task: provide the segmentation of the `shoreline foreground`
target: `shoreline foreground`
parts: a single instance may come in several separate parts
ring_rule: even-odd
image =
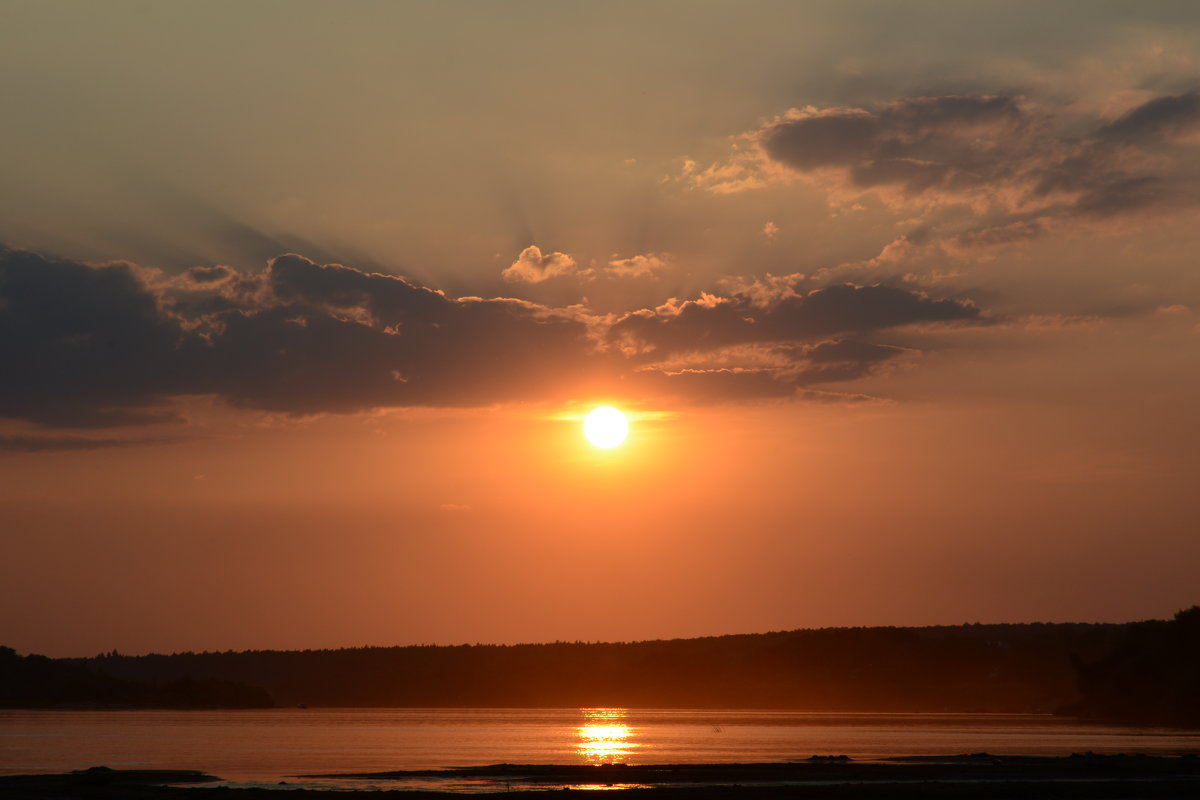
[[[549,791],[604,790],[647,800],[712,800],[716,798],[741,797],[769,800],[788,797],[869,799],[878,798],[933,798],[982,800],[1060,798],[1067,800],[1182,800],[1200,796],[1200,756],[1074,755],[1066,757],[996,756],[980,753],[941,757],[902,757],[884,761],[856,762],[844,757],[817,757],[799,762],[727,764],[603,765],[528,765],[506,764],[433,770],[305,775],[297,778],[371,782],[363,788],[306,788],[283,781],[274,787],[214,785],[223,779],[195,770],[115,770],[100,766],[63,774],[0,776],[0,794],[10,800],[262,800],[279,797],[281,792],[319,795],[326,799],[418,793],[422,799],[460,798],[465,794],[498,792],[527,795]],[[460,792],[415,788],[406,781],[455,780],[471,787]]]

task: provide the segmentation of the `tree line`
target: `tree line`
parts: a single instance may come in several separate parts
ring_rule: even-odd
[[[656,707],[783,708],[837,711],[1050,711],[1074,695],[1073,654],[1090,661],[1109,651],[1120,633],[1120,626],[1083,624],[954,625],[928,628],[835,628],[644,642],[382,647],[297,651],[192,652],[142,656],[102,655],[84,662],[106,675],[151,682],[170,681],[189,675],[239,681],[266,688],[280,705],[359,707]]]
[[[1060,623],[999,624],[922,627],[831,628],[643,642],[377,647],[295,651],[188,652],[131,656],[110,652],[86,659],[50,659],[26,655],[20,670],[31,698],[124,698],[133,705],[178,702],[181,706],[220,705],[247,707],[270,704],[339,707],[517,707],[770,708],[821,711],[906,712],[1064,712],[1088,719],[1145,724],[1200,724],[1195,676],[1200,674],[1200,607],[1181,612],[1172,620],[1120,624]],[[21,704],[12,679],[15,652],[0,652],[0,704]]]
[[[234,680],[209,676],[198,678],[188,675],[162,680],[139,680],[119,677],[106,673],[88,662],[70,659],[53,659],[38,655],[21,656],[10,647],[0,647],[0,708],[96,707],[125,708],[260,708],[273,706],[273,700],[265,689]]]

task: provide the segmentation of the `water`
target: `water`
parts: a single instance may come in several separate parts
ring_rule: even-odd
[[[200,769],[236,784],[341,786],[340,781],[294,780],[298,774],[361,772],[509,763],[670,763],[790,761],[817,755],[847,755],[855,759],[985,752],[1008,755],[1068,755],[1073,752],[1175,754],[1200,752],[1200,731],[1088,726],[1044,715],[866,714],[761,711],[573,709],[276,709],[236,711],[106,710],[0,710],[0,774],[61,772],[101,765],[117,768]],[[422,788],[478,789],[478,785],[424,782]],[[353,783],[357,789],[396,785]]]

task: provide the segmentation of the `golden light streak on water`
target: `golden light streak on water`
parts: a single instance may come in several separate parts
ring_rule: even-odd
[[[639,746],[632,740],[635,730],[626,724],[627,709],[604,708],[580,709],[584,721],[577,729],[579,740],[576,746],[578,752],[589,764],[622,763]]]

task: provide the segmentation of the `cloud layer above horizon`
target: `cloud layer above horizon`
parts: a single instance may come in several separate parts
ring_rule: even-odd
[[[932,253],[955,268],[968,268],[983,252],[1101,221],[1109,233],[1143,224],[1150,215],[1192,210],[1196,204],[1194,157],[1200,138],[1200,94],[1191,91],[1145,99],[1114,118],[1071,135],[1052,112],[1008,95],[954,95],[902,98],[874,106],[795,109],[738,138],[731,159],[702,170],[690,162],[681,177],[689,187],[723,195],[803,180],[822,187],[834,207],[873,197],[894,212],[908,214],[907,230],[870,261],[829,266],[816,274],[775,275],[744,266],[687,299],[662,294],[652,303],[603,311],[581,294],[601,287],[615,297],[635,284],[653,292],[678,266],[670,252],[618,255],[585,265],[568,253],[528,244],[499,275],[516,294],[553,289],[576,299],[559,302],[517,297],[454,296],[406,278],[284,253],[259,272],[206,264],[173,274],[126,262],[90,264],[14,249],[0,250],[0,356],[10,369],[0,394],[0,416],[56,427],[99,427],[171,421],[173,398],[209,395],[235,407],[302,415],[417,406],[480,406],[509,402],[552,402],[603,393],[642,401],[717,402],[758,398],[856,399],[852,382],[878,374],[921,348],[894,336],[896,329],[972,327],[997,319],[971,300],[970,279],[942,280],[927,266]],[[773,244],[781,229],[768,221],[763,236]]]
[[[1068,109],[1040,106],[1011,95],[951,95],[902,98],[868,107],[796,108],[737,138],[731,158],[701,170],[693,161],[686,164],[682,178],[691,186],[721,195],[803,180],[823,188],[832,203],[849,206],[869,196],[893,211],[913,215],[904,243],[931,244],[959,256],[1029,240],[1051,232],[1134,224],[1198,206],[1200,175],[1195,158],[1200,139],[1200,92],[1150,97],[1109,121],[1067,114]]]
[[[406,406],[477,406],[513,401],[551,401],[602,391],[638,398],[670,396],[686,402],[714,402],[742,398],[796,395],[801,386],[853,380],[906,351],[860,340],[874,332],[915,324],[978,323],[981,311],[966,300],[933,300],[922,293],[897,287],[841,284],[815,289],[776,287],[774,296],[728,293],[601,317],[581,307],[554,308],[512,298],[452,297],[402,278],[335,264],[321,265],[293,253],[273,258],[262,273],[246,274],[227,267],[198,267],[172,277],[127,263],[87,265],[14,250],[0,251],[0,357],[10,369],[0,396],[1,415],[62,428],[131,425],[170,420],[171,397],[210,394],[234,406],[300,415]]]

